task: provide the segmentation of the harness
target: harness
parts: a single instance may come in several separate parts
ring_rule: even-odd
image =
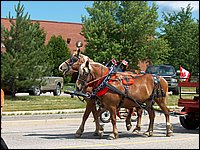
[[[122,98],[120,102],[118,107],[121,107],[123,103],[125,98],[127,98],[132,101],[139,107],[142,109],[147,109],[149,106],[152,110],[155,102],[154,99],[157,98],[164,96],[165,96],[165,94],[160,84],[160,81],[158,77],[159,76],[153,75],[154,81],[154,88],[151,97],[151,101],[148,106],[143,103],[139,101],[134,99],[131,95],[129,95],[128,87],[133,84],[134,84],[134,78],[128,78],[126,75],[124,78],[120,79],[116,77],[116,73],[113,67],[110,70],[105,72],[103,77],[97,80],[96,84],[93,84],[92,96],[95,97],[100,97],[107,93],[109,89],[110,90],[120,95],[122,95]],[[111,84],[113,81],[114,80],[120,80],[122,84],[124,87],[125,91],[124,93]],[[91,85],[90,82],[88,85],[92,86]],[[134,77],[137,78],[137,77],[138,76]]]

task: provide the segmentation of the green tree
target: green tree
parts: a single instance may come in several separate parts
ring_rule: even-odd
[[[57,76],[63,76],[61,72],[58,69],[59,65],[63,62],[68,58],[70,57],[70,48],[69,50],[68,46],[65,41],[62,37],[63,36],[57,36],[57,38],[54,34],[50,39],[47,45],[49,60],[51,64],[52,68],[53,66],[52,72],[51,70],[52,75]],[[65,80],[70,80],[66,78]]]
[[[192,17],[192,9],[190,5],[190,4],[185,8],[181,8],[181,11],[177,12],[169,13],[163,13],[164,22],[163,26],[161,30],[164,38],[168,40],[170,45],[173,49],[169,58],[169,60],[178,70],[180,65],[191,72],[193,74],[199,72],[199,20],[195,21]]]
[[[115,56],[119,54],[121,47],[116,38],[117,33],[119,34],[118,28],[117,27],[117,23],[115,18],[117,10],[119,6],[118,1],[94,1],[93,6],[93,8],[87,7],[86,9],[91,17],[91,18],[82,17],[83,25],[83,29],[82,31],[86,40],[88,43],[86,46],[85,53],[91,58],[95,61],[101,62],[105,61],[109,61],[112,57],[117,57]]]
[[[45,39],[46,35],[44,31],[40,27],[39,23],[32,23],[30,19],[30,14],[29,16],[27,12],[24,16],[24,5],[21,6],[19,1],[17,8],[15,5],[16,17],[15,21],[11,16],[9,12],[9,21],[11,24],[10,29],[6,29],[2,24],[1,27],[1,41],[5,46],[7,52],[1,52],[1,84],[2,88],[8,89],[12,91],[12,96],[14,97],[17,90],[21,88],[29,88],[33,85],[43,83],[35,79],[47,75],[50,67],[47,61],[47,57],[46,50],[44,46]]]
[[[82,31],[85,37],[87,43],[85,53],[90,57],[99,62],[108,61],[114,58],[121,60],[125,59],[129,62],[130,66],[136,66],[139,59],[151,59],[153,63],[159,63],[157,62],[167,63],[168,53],[170,50],[169,45],[165,39],[154,38],[158,35],[156,31],[160,24],[157,20],[158,16],[157,7],[154,2],[151,8],[146,1],[94,1],[92,9],[91,7],[85,7],[89,14],[89,19],[84,16],[82,18],[83,23],[83,27]],[[157,54],[161,54],[166,57],[163,57]],[[154,40],[150,40],[152,36]]]

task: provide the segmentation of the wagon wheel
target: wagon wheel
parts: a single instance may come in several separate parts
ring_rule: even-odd
[[[103,111],[100,115],[100,119],[103,123],[107,123],[110,122],[111,118],[111,115],[109,111],[107,110]]]
[[[193,130],[199,127],[199,118],[195,117],[195,116],[194,112],[189,112],[191,113],[187,113],[189,114],[185,116],[181,116],[179,117],[181,125],[186,129]],[[182,111],[185,111],[185,108],[183,108]]]

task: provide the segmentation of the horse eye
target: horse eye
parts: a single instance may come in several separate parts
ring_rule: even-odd
[[[88,73],[84,68],[83,70],[83,75],[86,76],[88,75]]]
[[[83,74],[85,76],[87,76],[87,72],[84,71]]]

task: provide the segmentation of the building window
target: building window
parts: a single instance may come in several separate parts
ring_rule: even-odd
[[[71,38],[67,38],[67,44],[70,44],[71,40]]]

